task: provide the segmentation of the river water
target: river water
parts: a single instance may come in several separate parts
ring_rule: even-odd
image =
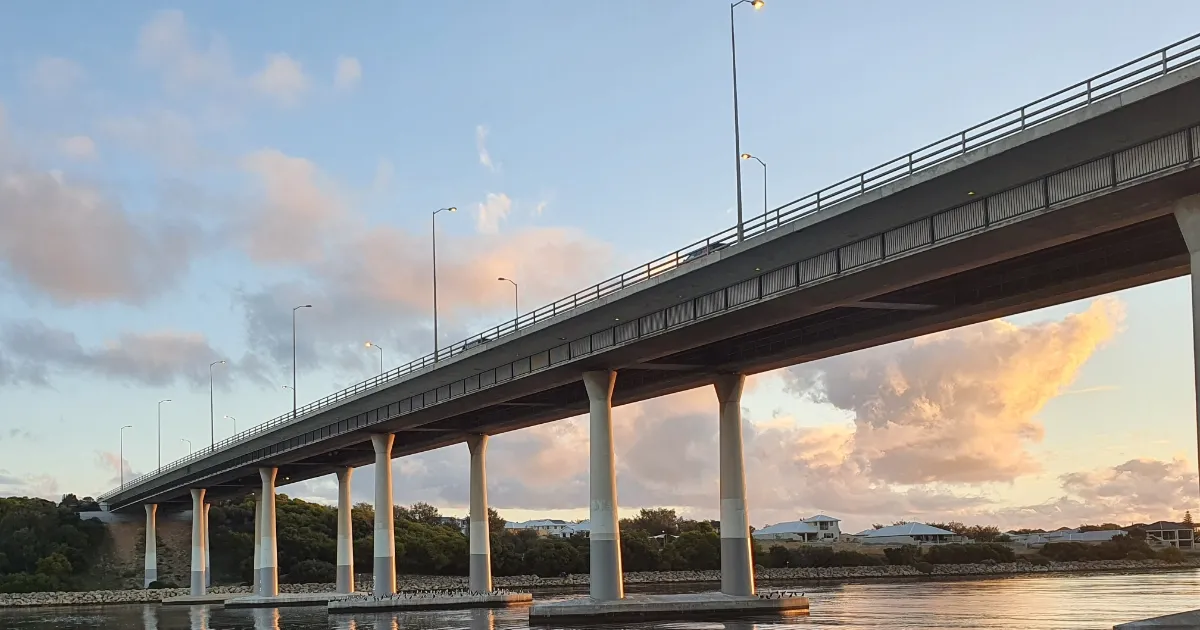
[[[806,591],[811,601],[811,613],[802,616],[757,618],[753,620],[704,622],[699,621],[598,625],[589,628],[649,630],[765,630],[787,628],[873,629],[878,628],[958,628],[1054,630],[1110,628],[1117,623],[1200,608],[1200,569],[1138,574],[1110,573],[1025,576],[1003,578],[806,585],[773,584],[768,587]],[[529,628],[525,608],[388,614],[327,615],[324,608],[238,609],[226,610],[218,606],[164,607],[157,605],[123,605],[117,606],[13,610],[0,610],[0,630],[67,630],[101,628],[152,630],[515,630]],[[631,587],[628,592],[685,592],[687,588]],[[577,592],[535,593],[537,599],[553,600],[577,596]]]

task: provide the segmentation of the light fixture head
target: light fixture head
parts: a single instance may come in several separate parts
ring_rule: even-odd
[[[457,211],[457,208],[455,207],[449,207],[448,209],[447,207],[447,211],[452,213]]]
[[[753,8],[757,10],[762,8],[765,4],[765,0],[752,0],[751,4],[752,4]]]
[[[751,154],[747,153],[742,153],[740,157],[744,160],[748,160],[752,158],[753,157]]]
[[[368,342],[365,342],[364,346],[368,348],[373,347],[373,343],[370,341],[366,341]]]

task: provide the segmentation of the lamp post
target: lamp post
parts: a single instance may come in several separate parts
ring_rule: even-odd
[[[229,415],[225,415],[224,418],[227,419],[231,420],[233,424],[233,435],[236,435],[237,433],[236,423],[237,421],[235,417]]]
[[[379,350],[380,370],[380,375],[384,374],[384,369],[383,348],[377,344],[370,341],[365,342],[365,348],[375,348]]]
[[[433,211],[431,220],[432,230],[432,256],[433,272],[432,276],[433,302],[433,321],[434,343],[434,357],[435,363],[438,359],[438,329],[437,306],[437,269],[436,246],[436,215],[443,211],[454,212],[458,209],[455,207],[447,207]]]
[[[758,157],[748,153],[742,153],[740,157],[744,160],[748,160],[752,159],[760,163],[763,169],[763,228],[766,229],[767,223],[768,204],[767,171],[767,164]]]
[[[158,462],[157,468],[161,471],[161,405],[165,402],[171,402],[171,399],[166,399],[158,401],[157,433],[157,440]]]
[[[120,444],[119,449],[120,484],[123,489],[124,483],[124,474],[125,462],[123,454],[123,438],[125,429],[133,428],[132,425],[125,425],[120,428],[119,434],[120,436],[119,440]]]
[[[734,8],[744,3],[750,3],[755,10],[760,9],[765,5],[765,0],[739,0],[731,4],[730,14],[731,38],[734,115],[736,177],[737,219],[737,241],[742,241],[744,237],[742,190],[741,182],[742,178],[741,167],[740,128],[737,83],[736,40],[734,21]]]
[[[514,280],[500,276],[497,281],[506,281],[512,284],[514,288],[514,327],[516,327],[516,320],[519,319],[519,289],[518,285]]]
[[[302,308],[312,308],[312,304],[293,307],[292,313],[293,369],[293,383],[291,388],[293,392],[293,421],[296,417],[297,404],[296,387],[296,311]]]
[[[190,457],[193,451],[192,443],[189,439],[181,438],[181,442],[186,442],[188,445],[188,453]]]
[[[225,364],[226,360],[221,360],[210,363],[209,367],[210,375],[210,424],[211,444],[210,449],[215,448],[215,431],[214,408],[213,381],[213,366],[220,364]]]

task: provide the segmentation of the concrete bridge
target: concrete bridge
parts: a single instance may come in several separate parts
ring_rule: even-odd
[[[211,497],[260,493],[256,556],[261,593],[276,594],[274,487],[335,472],[339,480],[339,589],[352,588],[349,499],[352,468],[375,462],[375,592],[394,591],[391,458],[467,441],[471,454],[471,587],[490,591],[485,466],[487,436],[586,413],[590,415],[591,596],[602,601],[623,597],[610,408],[699,386],[714,384],[720,411],[722,590],[730,594],[754,593],[744,486],[740,398],[745,375],[1187,274],[1200,249],[1200,107],[1199,34],[777,208],[745,225],[743,241],[735,227],[388,373],[319,400],[125,484],[100,497],[114,511],[145,507],[151,541],[156,505],[190,504],[198,515]],[[203,593],[206,525],[199,517],[193,521],[193,591]],[[152,555],[147,557],[147,581],[155,574]]]

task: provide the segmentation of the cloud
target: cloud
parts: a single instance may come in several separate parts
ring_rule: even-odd
[[[173,285],[186,271],[197,240],[201,237],[198,228],[184,219],[159,213],[152,218],[135,219],[120,203],[92,185],[71,181],[62,173],[34,171],[17,166],[5,169],[0,165],[0,276],[45,294],[60,304],[108,301],[141,302]]]
[[[309,80],[300,63],[285,53],[276,53],[268,56],[265,67],[258,73],[252,77],[252,84],[258,92],[273,99],[278,103],[285,106],[295,105],[309,86]],[[339,64],[339,74],[341,69]]]
[[[77,63],[69,59],[58,57],[43,57],[37,61],[28,77],[29,81],[33,87],[46,93],[60,94],[69,91],[84,79],[85,73],[82,67]]]
[[[907,484],[935,482],[977,483],[1009,480],[1039,470],[1039,464],[1026,449],[1027,444],[1041,440],[1043,429],[1033,416],[1073,382],[1081,366],[1099,346],[1114,335],[1122,318],[1121,304],[1109,298],[1094,301],[1087,311],[1053,322],[1022,327],[1000,320],[945,332],[789,369],[785,374],[788,390],[854,414],[853,454],[868,463],[867,474],[880,481]]]
[[[264,149],[244,156],[240,161],[241,169],[257,178],[262,194],[261,200],[245,225],[246,250],[256,260],[268,262],[311,262],[323,260],[325,255],[325,240],[344,224],[348,214],[343,202],[330,183],[321,176],[315,164],[306,159],[289,156],[275,149]]]
[[[505,194],[488,193],[485,202],[477,204],[477,230],[482,233],[491,234],[498,232],[500,223],[508,217],[512,208],[512,200]]]
[[[355,57],[340,56],[337,61],[334,84],[337,89],[347,90],[357,86],[361,79],[362,75],[362,70],[360,62]]]
[[[117,453],[106,451],[96,451],[95,454],[94,464],[107,474],[112,474],[107,483],[114,485],[121,483],[122,473],[126,481],[133,479],[141,475],[142,473],[134,471],[131,467],[128,459],[121,459]]]
[[[80,135],[62,138],[59,143],[59,147],[63,154],[69,158],[76,160],[85,161],[96,160],[97,154],[95,143],[89,136]]]
[[[494,164],[486,146],[486,142],[489,131],[485,125],[477,125],[476,130],[476,140],[479,162],[490,171],[495,172],[499,171],[499,166]]]
[[[159,12],[141,28],[138,40],[137,57],[143,64],[160,72],[167,88],[173,90],[200,87],[223,91],[231,90],[237,81],[231,56],[223,39],[213,34],[206,48],[197,47],[193,42],[183,12],[178,10],[167,10]]]
[[[548,205],[548,202],[543,200],[537,203],[533,211],[533,216],[541,217]]]
[[[384,158],[380,158],[377,163],[372,185],[372,192],[379,194],[386,192],[391,188],[393,182],[394,172],[394,167],[391,161]]]
[[[207,385],[209,377],[208,367],[211,362],[225,358],[201,334],[172,332],[126,333],[95,348],[85,348],[73,333],[49,327],[35,319],[5,323],[0,329],[0,352],[12,363],[8,383],[50,384],[52,373],[82,373],[108,380],[148,386],[161,386],[181,381],[197,386]],[[214,370],[214,382],[226,386],[231,380],[231,374],[236,373],[260,380],[253,365],[240,365],[232,361],[226,368]]]
[[[37,497],[49,500],[56,501],[60,499],[57,480],[48,475],[15,475],[4,469],[0,469],[0,497]]]
[[[173,166],[195,166],[200,156],[195,125],[190,118],[175,111],[164,109],[152,109],[137,115],[130,115],[105,119],[100,122],[100,132],[123,147],[148,154]]]

